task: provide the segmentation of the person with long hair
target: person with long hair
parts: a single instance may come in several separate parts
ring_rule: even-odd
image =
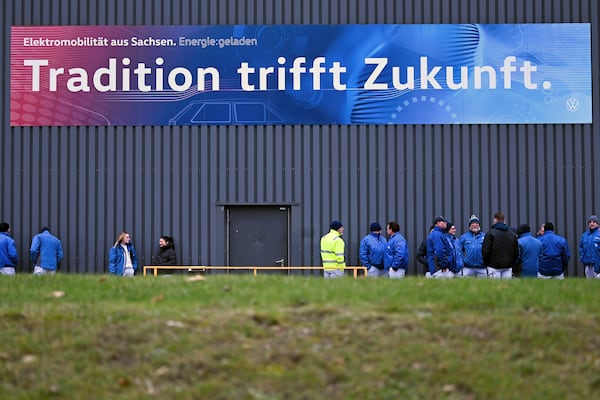
[[[162,266],[177,265],[177,258],[174,246],[174,241],[172,237],[166,235],[162,235],[159,239],[159,248],[154,258],[153,265]],[[159,273],[161,272],[159,269]]]
[[[134,245],[131,242],[130,234],[126,232],[121,232],[118,236],[114,244],[110,249],[109,256],[108,270],[109,274],[125,276],[133,276],[138,267],[137,257]]]

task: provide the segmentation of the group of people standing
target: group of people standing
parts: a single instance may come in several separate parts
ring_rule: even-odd
[[[487,232],[483,232],[479,218],[473,214],[468,221],[468,230],[458,238],[456,226],[446,218],[441,216],[434,218],[427,237],[421,244],[416,255],[417,261],[422,264],[427,278],[473,277],[499,279],[509,279],[515,276],[548,279],[563,279],[571,256],[567,240],[556,233],[553,222],[544,223],[533,237],[529,224],[523,224],[515,228],[507,225],[505,216],[501,211],[493,215],[493,224]],[[387,239],[381,235],[381,226],[376,222],[370,224],[370,232],[360,241],[359,254],[361,265],[367,268],[368,277],[404,278],[408,264],[408,249],[406,241],[399,231],[398,222],[390,221],[387,225]],[[343,236],[344,229],[340,221],[332,221],[329,233],[321,237],[321,255],[326,278],[342,276],[345,265]],[[600,235],[598,218],[593,215],[588,218],[588,229],[582,234],[579,245],[580,260],[584,265],[586,279],[600,278]]]
[[[63,257],[62,245],[60,239],[53,235],[48,227],[43,227],[32,239],[30,250],[30,261],[34,266],[33,275],[55,274]],[[130,234],[126,232],[120,232],[114,244],[109,250],[108,269],[109,274],[125,276],[133,276],[138,269],[138,260],[135,248],[131,240]],[[14,275],[19,259],[14,239],[10,235],[10,225],[3,221],[0,225],[0,275]],[[153,261],[153,265],[177,265],[177,258],[172,237],[164,235],[159,238],[159,247]]]
[[[394,279],[404,278],[408,264],[409,253],[406,239],[399,233],[400,229],[398,222],[391,221],[386,224],[387,238],[381,235],[382,229],[380,224],[376,222],[371,223],[369,233],[360,241],[359,255],[363,266],[367,268],[368,277],[388,277]],[[337,220],[330,223],[330,231],[321,238],[320,249],[325,278],[336,278],[344,275],[345,261],[345,243],[341,237],[344,231],[343,225]]]
[[[63,257],[63,253],[61,241],[53,235],[48,227],[42,227],[38,234],[34,235],[32,239],[29,253],[30,257],[30,261],[34,266],[33,275],[43,275],[56,273],[58,266]],[[11,230],[9,223],[3,222],[0,225],[0,275],[15,275],[16,271],[16,266],[19,260],[14,239],[10,235]]]

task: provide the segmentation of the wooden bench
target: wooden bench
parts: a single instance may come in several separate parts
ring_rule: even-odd
[[[258,266],[178,266],[154,266],[151,265],[143,267],[143,275],[146,276],[149,270],[153,271],[152,275],[157,276],[159,270],[178,270],[197,271],[204,272],[212,270],[239,271],[252,271],[253,275],[257,275],[258,271],[298,271],[323,270],[323,267],[319,266],[278,266],[274,267]],[[363,275],[361,275],[367,277],[367,269],[362,266],[346,266],[345,270],[351,270],[354,278],[359,277],[358,272],[361,271]]]

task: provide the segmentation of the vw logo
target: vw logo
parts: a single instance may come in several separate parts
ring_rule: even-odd
[[[566,102],[565,107],[566,105],[567,110],[574,112],[578,110],[580,106],[578,99],[574,98],[569,98]]]

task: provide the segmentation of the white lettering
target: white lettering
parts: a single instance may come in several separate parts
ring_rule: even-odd
[[[88,83],[88,74],[86,70],[82,68],[72,68],[68,70],[70,76],[67,82],[67,89],[71,92],[79,92],[81,91],[86,92],[90,92],[90,87]]]
[[[500,69],[500,71],[504,73],[504,88],[506,89],[510,89],[511,87],[511,73],[516,71],[516,67],[512,64],[516,62],[516,57],[514,56],[509,56],[504,59],[504,64]]]
[[[192,83],[192,75],[188,69],[181,67],[177,67],[170,72],[168,76],[168,81],[169,85],[173,90],[182,92],[187,90],[191,87]],[[183,83],[178,85],[177,81],[177,76],[179,75],[183,76]]]
[[[49,64],[48,60],[24,60],[24,66],[32,66],[32,84],[31,91],[36,92],[40,91],[40,66],[48,66]]]
[[[93,75],[93,85],[99,92],[116,91],[116,58],[109,58],[109,68],[100,68],[95,71]],[[108,82],[105,86],[102,81],[103,76],[107,77]]]
[[[49,91],[56,91],[57,89],[57,84],[58,76],[64,74],[64,68],[55,68],[57,69],[52,68],[49,72]]]
[[[376,65],[375,69],[367,79],[363,87],[367,90],[383,90],[388,89],[388,83],[374,83],[384,69],[388,62],[388,58],[365,58],[365,64],[370,65]]]
[[[441,70],[441,66],[435,66],[430,72],[428,66],[428,58],[423,56],[420,59],[421,88],[422,89],[428,89],[428,83],[430,83],[434,89],[442,89],[441,85],[436,81],[435,76]]]
[[[333,86],[335,90],[340,91],[346,90],[346,84],[345,84],[341,82],[341,75],[342,73],[346,73],[346,67],[342,67],[340,62],[334,62],[332,67],[328,70],[332,74],[333,80]]]
[[[267,83],[268,76],[274,72],[274,68],[272,67],[260,67],[259,70],[259,90],[267,90],[268,86],[268,81]]]
[[[293,67],[289,70],[292,75],[293,85],[293,90],[301,90],[301,80],[300,78],[301,74],[305,73],[307,69],[303,66],[306,61],[306,57],[297,57],[293,63]]]
[[[464,66],[460,67],[460,82],[455,84],[454,79],[454,67],[450,66],[447,66],[446,69],[447,82],[448,88],[453,90],[466,89],[468,88],[468,67]]]
[[[243,91],[255,91],[255,86],[249,83],[249,75],[255,73],[255,68],[249,66],[248,62],[243,62],[237,70],[237,71],[240,76],[240,84]]]
[[[536,72],[538,67],[532,66],[530,61],[525,61],[523,65],[519,70],[519,71],[523,72],[524,84],[525,88],[529,89],[533,89],[532,90],[537,88],[537,84],[533,83],[532,82],[531,76],[531,72]]]
[[[405,83],[401,83],[401,72],[399,67],[392,67],[392,83],[394,88],[398,90],[413,90],[415,87],[414,82],[415,84],[414,75],[414,67],[408,66],[406,72],[407,78],[406,76],[407,82]]]
[[[325,62],[325,57],[318,57],[313,60],[313,64],[309,71],[313,76],[313,90],[321,90],[321,74],[327,70],[321,65]]]
[[[490,89],[496,89],[496,71],[493,67],[489,66],[476,66],[474,69],[475,76],[474,81],[474,89],[482,89],[482,76],[484,72],[488,74],[488,84]]]
[[[212,67],[206,68],[197,68],[198,90],[203,92],[205,89],[206,76],[209,75],[211,76],[211,89],[214,91],[220,91],[220,79],[219,72],[216,68]]]

